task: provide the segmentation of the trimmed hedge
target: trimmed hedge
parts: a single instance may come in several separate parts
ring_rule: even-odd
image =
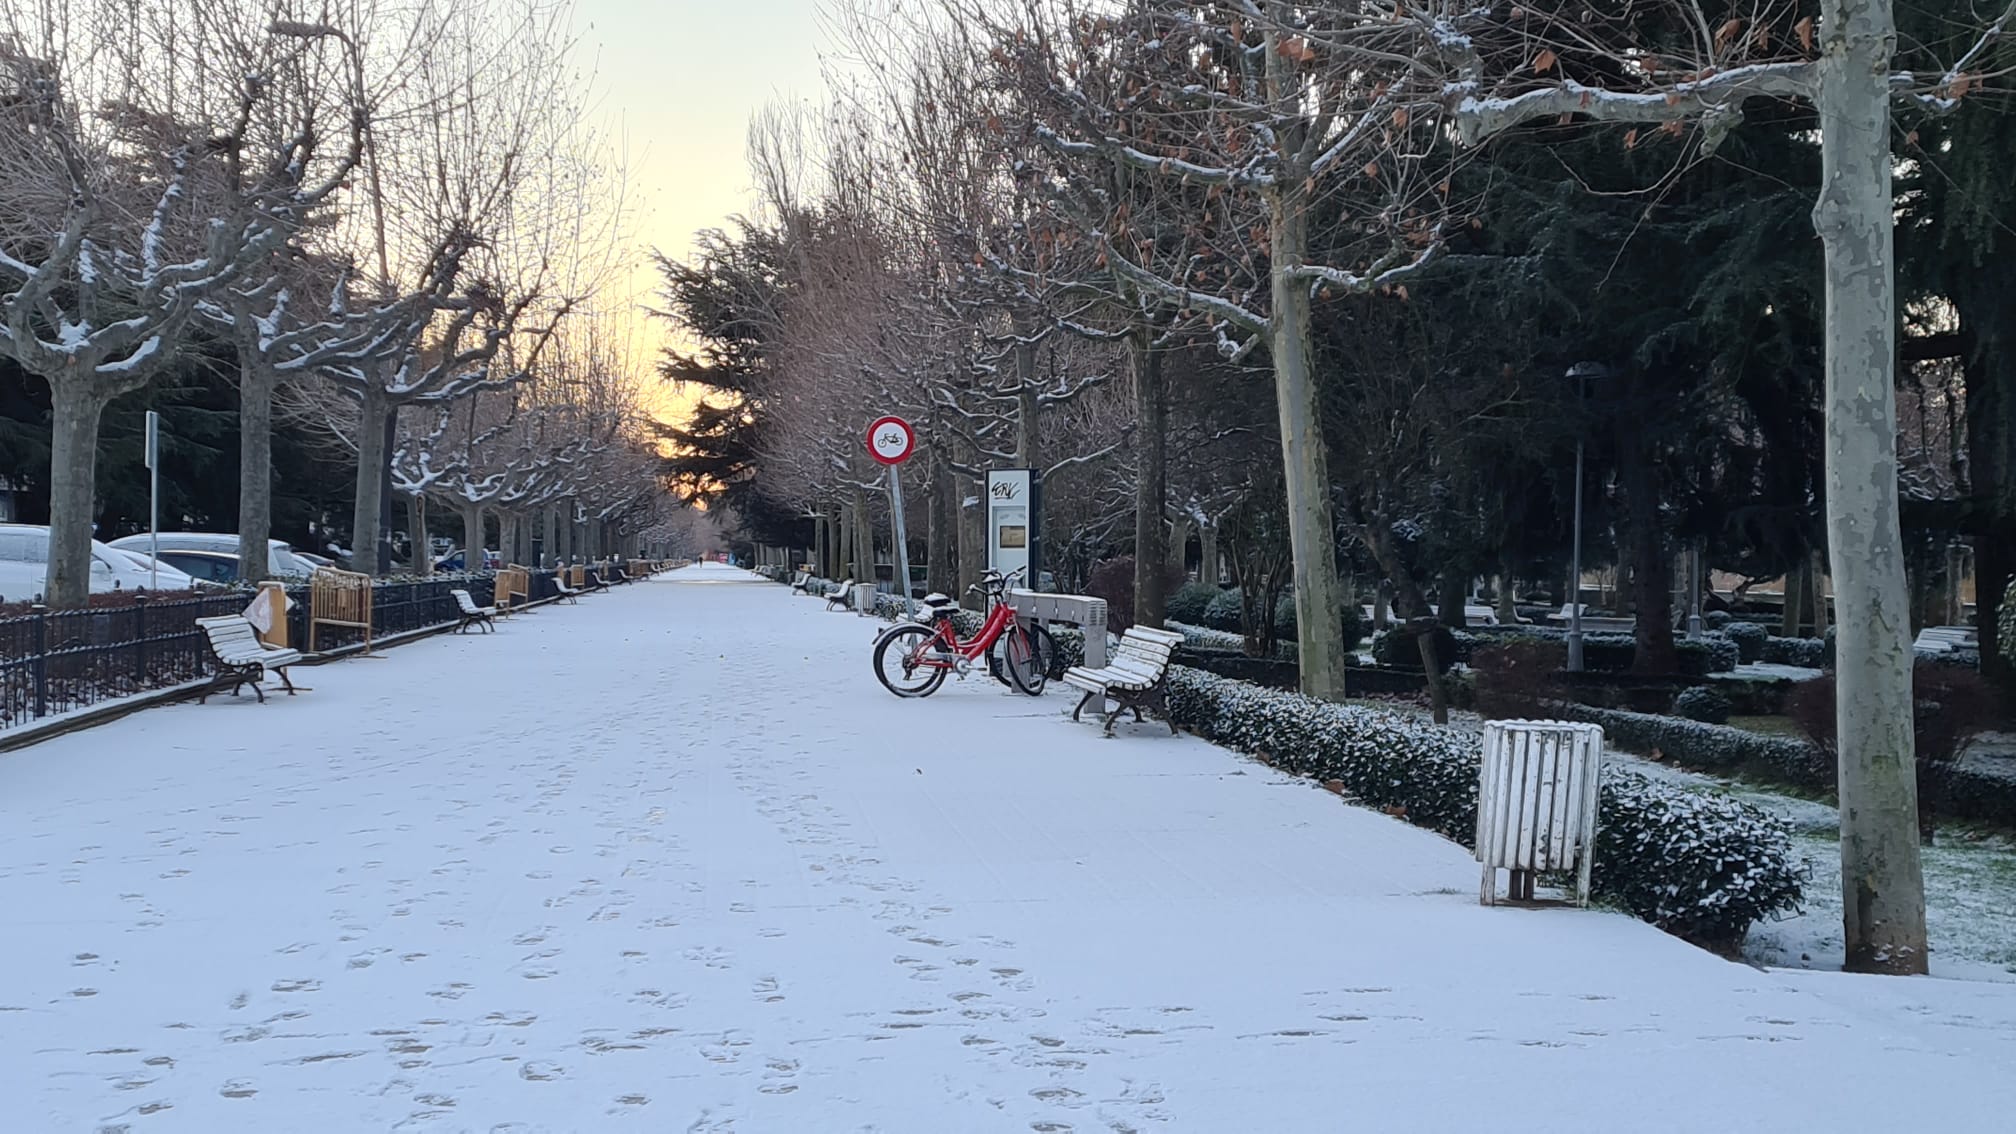
[[[1674,715],[1693,721],[1717,725],[1725,725],[1733,711],[1733,706],[1729,698],[1716,689],[1706,686],[1695,686],[1682,691],[1675,699],[1672,707]]]
[[[1764,626],[1749,622],[1730,622],[1720,629],[1720,633],[1739,646],[1740,662],[1747,664],[1763,661],[1766,645],[1770,638],[1769,632]]]
[[[1733,947],[1755,921],[1799,903],[1800,879],[1786,825],[1755,807],[1723,796],[1701,795],[1612,764],[1604,769],[1593,880],[1597,895],[1674,934],[1717,948]],[[1474,839],[1482,741],[1472,734],[1426,724],[1413,717],[1379,710],[1320,702],[1294,693],[1272,691],[1180,666],[1171,669],[1168,704],[1176,722],[1228,747],[1264,758],[1276,768],[1325,781],[1339,781],[1344,790],[1366,804],[1386,808],[1468,847]]]
[[[1787,638],[1768,635],[1763,645],[1760,660],[1768,663],[1818,669],[1832,665],[1832,639],[1831,635],[1825,639]]]
[[[1519,626],[1515,627],[1476,627],[1451,633],[1440,656],[1448,663],[1468,663],[1479,649],[1522,642],[1559,643],[1565,641],[1567,631],[1550,627]],[[1718,634],[1708,634],[1700,641],[1676,640],[1675,647],[1681,675],[1697,676],[1733,671],[1740,662],[1740,650],[1735,642]],[[1585,668],[1592,672],[1623,673],[1632,669],[1635,659],[1635,637],[1626,633],[1584,633],[1583,638]],[[1380,664],[1419,668],[1420,663],[1410,641],[1403,643],[1389,638],[1399,627],[1374,635],[1373,656]]]
[[[1601,725],[1610,741],[1623,748],[1648,756],[1655,752],[1664,760],[1683,767],[1726,772],[1748,768],[1782,781],[1814,788],[1832,789],[1836,776],[1831,761],[1812,744],[1797,738],[1767,736],[1739,728],[1660,715],[1605,709],[1579,704],[1565,704],[1558,707],[1567,717]]]

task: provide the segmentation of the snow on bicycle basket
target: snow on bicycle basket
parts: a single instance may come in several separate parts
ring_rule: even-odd
[[[1536,875],[1575,869],[1574,904],[1587,906],[1595,835],[1603,734],[1597,725],[1554,721],[1495,721],[1486,723],[1476,831],[1476,858],[1484,866],[1480,895],[1483,905],[1498,904],[1497,870],[1511,871],[1507,901],[1533,901]]]

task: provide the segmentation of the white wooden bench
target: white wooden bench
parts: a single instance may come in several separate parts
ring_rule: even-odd
[[[280,677],[288,695],[294,695],[298,691],[285,671],[287,667],[301,660],[302,654],[294,649],[275,649],[264,646],[251,622],[242,616],[198,618],[195,623],[205,632],[207,648],[218,670],[199,695],[199,703],[207,703],[207,696],[228,686],[235,697],[243,686],[251,686],[262,704],[264,699],[261,684],[266,672],[271,671]]]
[[[1105,714],[1104,731],[1109,737],[1120,714],[1132,710],[1137,722],[1143,720],[1142,709],[1152,709],[1167,722],[1173,735],[1178,729],[1169,716],[1166,701],[1166,677],[1173,649],[1184,641],[1178,633],[1137,626],[1123,632],[1117,653],[1104,668],[1072,667],[1065,672],[1064,682],[1085,692],[1073,713],[1073,721],[1081,719],[1082,710],[1097,699],[1100,713]],[[1107,713],[1108,701],[1116,706]]]
[[[450,592],[457,602],[459,621],[455,632],[459,634],[474,626],[480,626],[486,633],[494,630],[493,620],[498,613],[497,606],[480,607],[475,603],[469,591],[457,587]]]
[[[1922,630],[1914,642],[1913,647],[1915,652],[1933,654],[1943,654],[1962,649],[1978,649],[1979,644],[1974,627],[1928,627]]]
[[[791,584],[791,594],[811,594],[809,585],[813,577],[811,571],[801,571]]]
[[[567,573],[564,569],[555,573],[553,580],[559,601],[571,604],[578,604],[579,590],[569,585],[566,578]]]
[[[826,605],[825,609],[829,611],[836,609],[845,610],[851,608],[851,598],[853,587],[853,581],[850,577],[824,594]]]

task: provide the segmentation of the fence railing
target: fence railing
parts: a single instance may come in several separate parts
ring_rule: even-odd
[[[205,674],[206,654],[197,618],[240,614],[252,600],[250,591],[168,599],[142,598],[127,606],[36,613],[0,619],[0,734],[52,716],[124,697],[189,682]],[[452,624],[458,621],[457,605],[450,592],[459,586],[481,596],[493,580],[486,574],[375,584],[371,609],[373,639]],[[306,586],[290,588],[289,642],[297,648],[306,648],[311,599]],[[316,647],[326,653],[364,641],[363,629],[333,629],[325,624],[318,635]],[[551,570],[530,572],[531,602],[557,596]]]

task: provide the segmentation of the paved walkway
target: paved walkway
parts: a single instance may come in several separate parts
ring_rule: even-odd
[[[311,671],[301,698],[164,708],[0,759],[0,1089],[10,1130],[41,1131],[1219,1131],[1995,1129],[2016,1111],[2016,987],[1763,972],[1715,959],[1616,914],[1479,909],[1464,850],[1193,739],[1147,728],[1107,741],[1068,720],[1063,692],[1034,702],[975,679],[914,703],[881,693],[866,662],[874,624],[709,567],[515,618],[493,637],[442,638]]]

